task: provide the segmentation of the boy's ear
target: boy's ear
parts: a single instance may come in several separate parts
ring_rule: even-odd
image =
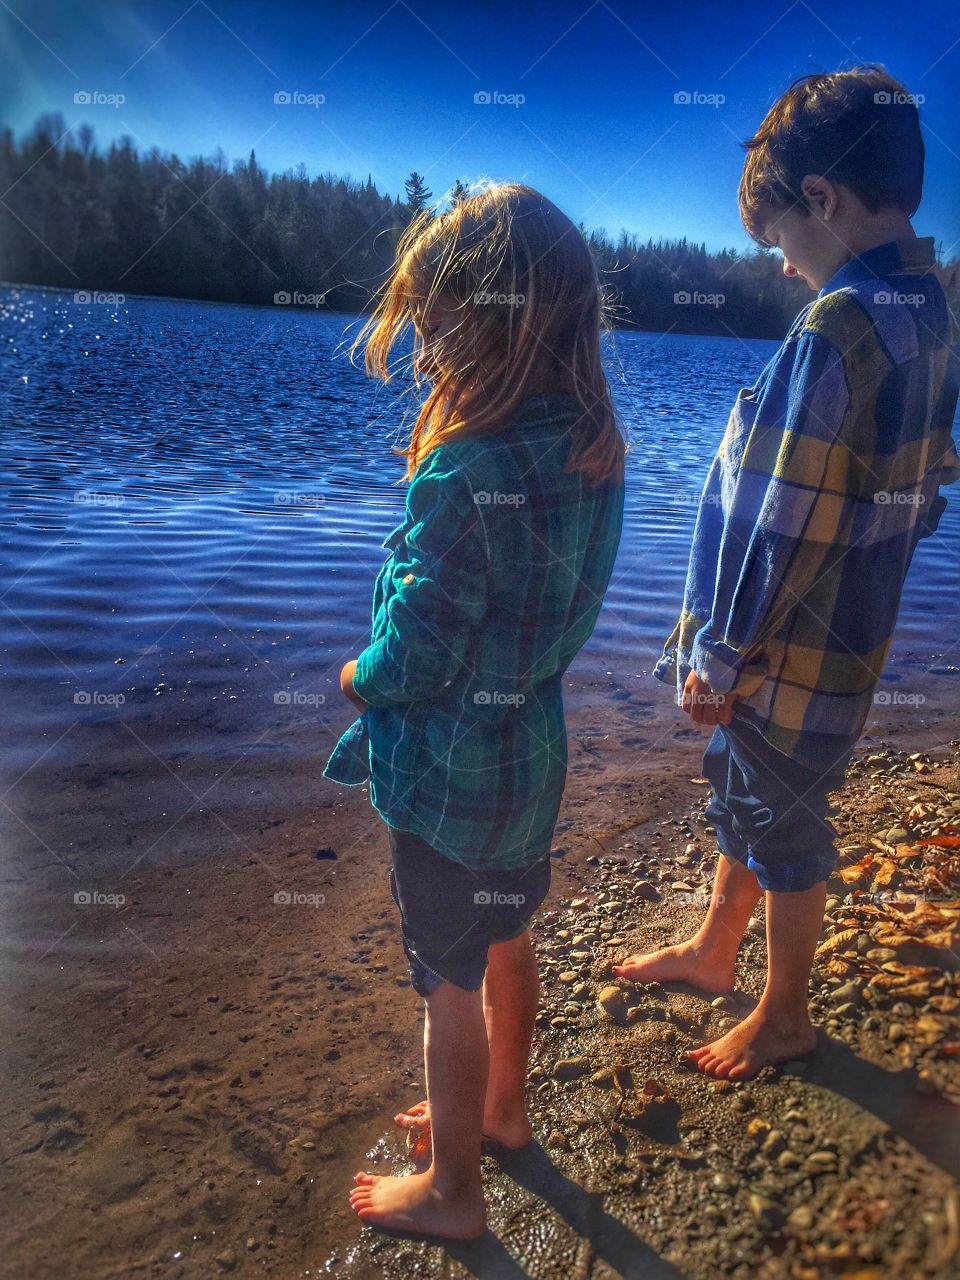
[[[823,221],[827,221],[835,215],[839,202],[838,187],[826,177],[818,174],[809,174],[802,179],[801,188],[808,210]]]

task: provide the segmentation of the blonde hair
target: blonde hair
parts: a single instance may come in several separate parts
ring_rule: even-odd
[[[432,372],[433,387],[419,411],[406,449],[408,480],[429,451],[452,437],[475,437],[495,433],[530,391],[534,370],[542,371],[544,354],[557,372],[557,392],[571,391],[583,409],[570,425],[572,439],[566,471],[581,470],[594,485],[611,476],[622,479],[625,447],[601,362],[599,333],[606,324],[605,301],[592,254],[580,230],[549,199],[523,183],[494,183],[439,214],[421,210],[400,236],[393,270],[381,289],[378,304],[353,344],[351,355],[364,343],[366,372],[387,382],[392,375],[387,362],[393,347],[410,322],[415,325],[414,374],[419,384],[421,358],[430,344],[416,324],[438,302],[456,313],[456,326],[437,343]]]

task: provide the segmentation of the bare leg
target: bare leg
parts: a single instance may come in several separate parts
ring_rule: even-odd
[[[733,1079],[750,1079],[763,1067],[811,1052],[816,1044],[816,1035],[809,1016],[808,1001],[809,974],[822,925],[826,894],[826,882],[821,882],[807,890],[799,892],[766,893],[768,964],[767,982],[761,1000],[750,1015],[728,1033],[690,1054],[700,1069],[710,1075]]]
[[[744,931],[762,894],[755,875],[747,866],[721,855],[718,860],[713,891],[706,916],[694,936],[685,942],[649,953],[631,956],[612,967],[613,974],[639,982],[681,981],[712,993],[733,991],[735,959]]]
[[[428,1097],[432,1120],[433,1159],[428,1170],[403,1177],[388,1177],[362,1172],[355,1175],[356,1184],[350,1200],[359,1217],[369,1225],[459,1239],[472,1239],[484,1233],[486,1219],[481,1177],[481,1137],[488,1068],[487,1036],[480,992],[469,992],[445,982],[426,999],[425,1060]]]
[[[532,1129],[526,1112],[525,1091],[529,1057],[539,997],[539,982],[535,955],[529,933],[525,931],[519,938],[490,946],[483,990],[483,1005],[489,1049],[489,1069],[483,1117],[483,1134],[510,1148],[523,1146],[532,1139]],[[397,1124],[409,1130],[425,1130],[430,1124],[428,1106],[421,1101],[395,1117]]]

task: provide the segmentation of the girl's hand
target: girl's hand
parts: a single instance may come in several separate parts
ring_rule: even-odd
[[[358,709],[362,714],[367,708],[367,704],[355,691],[353,687],[353,678],[356,668],[356,660],[350,660],[342,667],[340,675],[340,683],[341,691]]]
[[[715,693],[707,682],[700,679],[696,672],[691,671],[685,683],[682,693],[681,708],[697,723],[707,726],[731,723],[733,705],[738,695]]]

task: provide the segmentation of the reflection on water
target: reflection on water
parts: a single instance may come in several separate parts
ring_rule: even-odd
[[[7,734],[2,771],[12,781],[43,759],[43,770],[83,763],[138,774],[132,732],[161,760],[220,758],[224,751],[308,750],[321,758],[349,716],[339,698],[337,672],[366,642],[372,581],[384,554],[379,544],[402,510],[401,462],[390,450],[413,420],[413,403],[403,388],[373,384],[346,356],[358,317],[167,300],[131,299],[123,306],[76,304],[69,292],[3,289],[0,335],[5,421],[1,467],[4,581],[2,641]],[[649,672],[678,609],[696,498],[737,389],[752,382],[775,343],[621,332],[607,342],[607,365],[631,440],[624,538],[615,575],[597,630],[573,669],[632,683]],[[960,502],[953,501],[936,537],[920,548],[906,594],[889,674],[934,704],[951,700],[960,620]]]

